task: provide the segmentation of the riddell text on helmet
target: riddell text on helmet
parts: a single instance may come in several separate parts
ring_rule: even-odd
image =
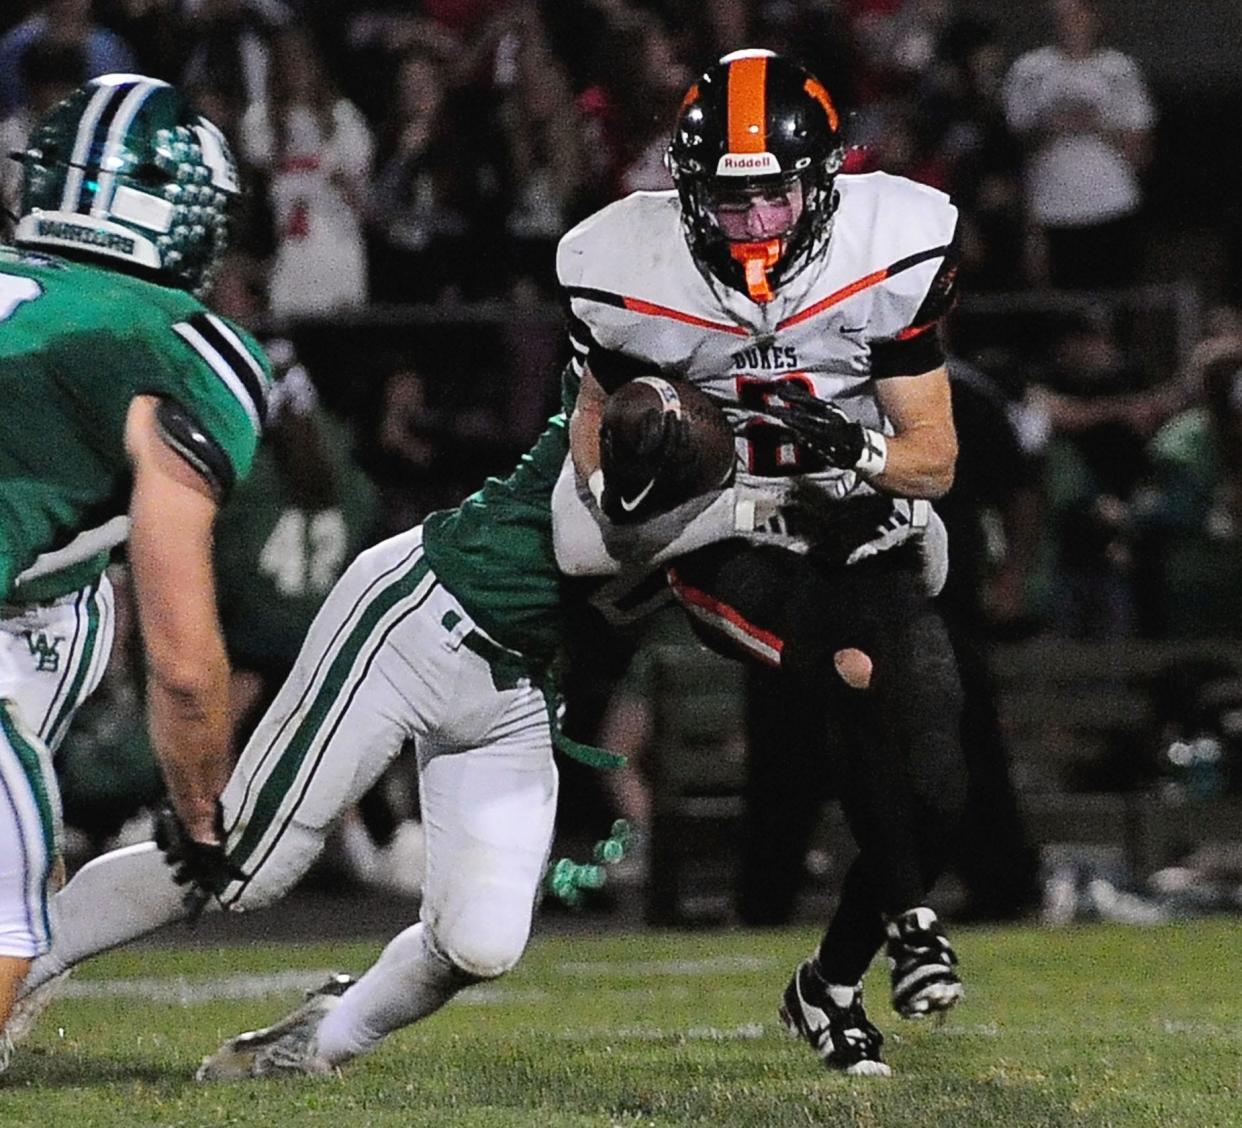
[[[727,153],[722,156],[717,166],[717,175],[752,175],[758,173],[778,173],[782,171],[779,161],[772,153],[759,153],[742,155]]]

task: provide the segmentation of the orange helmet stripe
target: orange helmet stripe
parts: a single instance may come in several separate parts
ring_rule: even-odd
[[[835,133],[839,128],[839,117],[836,109],[825,87],[817,80],[809,76],[804,85],[807,94],[819,102],[825,110],[830,126]]]
[[[766,124],[766,78],[767,56],[750,56],[737,59],[728,65],[727,132],[728,151],[736,153],[762,153],[767,147]]]
[[[683,111],[698,99],[700,92],[699,85],[696,81],[688,90],[684,96],[679,110]]]

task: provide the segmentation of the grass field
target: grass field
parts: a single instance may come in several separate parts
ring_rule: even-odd
[[[788,974],[816,939],[809,931],[569,936],[537,939],[518,971],[499,982],[475,988],[424,1024],[402,1032],[337,1078],[199,1086],[191,1078],[200,1057],[231,1033],[279,1017],[327,969],[359,970],[376,954],[377,945],[150,950],[110,955],[79,971],[0,1083],[0,1124],[39,1126],[237,1125],[442,1126],[717,1125],[998,1126],[1004,1128],[1074,1125],[1218,1128],[1242,1125],[1242,924],[1219,920],[1145,930],[1119,928],[956,930],[969,996],[944,1025],[900,1022],[888,1008],[883,972],[869,980],[870,1012],[887,1035],[893,1078],[847,1078],[829,1073],[779,1026],[774,1011]]]

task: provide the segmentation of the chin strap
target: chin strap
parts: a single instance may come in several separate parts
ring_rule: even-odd
[[[783,247],[782,239],[774,239],[765,241],[729,244],[729,253],[743,268],[749,296],[754,302],[765,303],[771,301],[775,294],[768,280],[768,272],[779,261]]]

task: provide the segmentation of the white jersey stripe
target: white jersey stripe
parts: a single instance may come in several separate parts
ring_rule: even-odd
[[[260,416],[257,408],[240,377],[222,356],[194,327],[187,323],[179,323],[173,326],[175,332],[187,342],[213,370],[243,407],[256,433],[261,433],[262,427]]]
[[[267,378],[262,367],[251,354],[242,341],[225,321],[208,311],[206,315],[207,321],[235,348],[238,354],[250,368],[261,389],[267,386]]]

